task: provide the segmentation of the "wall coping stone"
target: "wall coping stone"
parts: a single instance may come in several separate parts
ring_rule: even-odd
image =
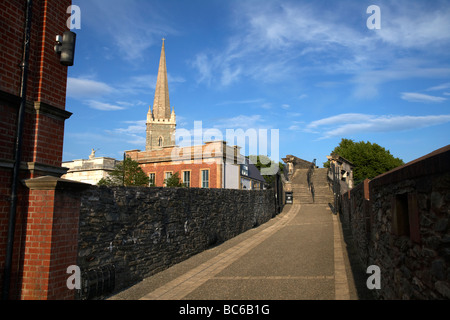
[[[22,181],[24,185],[26,185],[29,189],[34,190],[62,190],[81,191],[87,189],[92,186],[92,185],[72,180],[64,179],[51,176],[43,176],[37,178],[27,179]]]
[[[404,180],[408,180],[424,176],[439,174],[450,171],[450,145],[447,145],[428,154],[380,175],[374,178],[370,182],[370,186],[373,187],[394,183]]]

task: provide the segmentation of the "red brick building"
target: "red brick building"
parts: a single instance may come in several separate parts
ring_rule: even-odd
[[[178,173],[182,183],[188,187],[201,188],[222,188],[241,189],[240,176],[240,165],[245,161],[243,156],[239,153],[240,148],[233,146],[229,146],[223,141],[208,142],[203,145],[188,147],[166,147],[148,151],[132,150],[126,152],[129,157],[138,162],[143,170],[150,178],[151,185],[160,187],[165,186],[165,180],[174,174]],[[259,184],[262,190],[263,184]]]
[[[73,297],[73,292],[68,291],[65,284],[67,277],[65,271],[68,265],[76,263],[77,232],[71,234],[68,230],[77,230],[78,219],[70,212],[71,205],[77,207],[77,199],[72,196],[64,195],[63,189],[64,182],[58,178],[66,172],[61,167],[65,121],[72,114],[65,110],[66,96],[67,66],[63,66],[54,49],[56,36],[68,31],[67,22],[69,16],[67,10],[72,0],[8,0],[0,2],[0,272],[0,283],[3,299],[56,299]],[[23,122],[22,144],[17,146],[19,128],[20,110],[24,110]],[[14,196],[14,181],[17,188],[17,197]],[[18,172],[18,179],[14,179],[14,172]],[[28,46],[29,57],[24,54]],[[14,203],[18,208],[13,211]],[[74,184],[69,182],[66,187]]]

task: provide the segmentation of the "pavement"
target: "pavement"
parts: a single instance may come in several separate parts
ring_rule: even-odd
[[[342,227],[338,216],[334,215],[327,204],[287,204],[282,213],[266,223],[158,273],[111,297],[107,300],[361,300],[372,299],[371,292],[366,287],[367,275],[355,256],[350,233]]]

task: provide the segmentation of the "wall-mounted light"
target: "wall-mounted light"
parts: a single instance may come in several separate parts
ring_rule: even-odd
[[[74,62],[75,49],[76,37],[76,33],[69,31],[65,31],[62,36],[57,34],[56,39],[56,44],[54,48],[56,53],[60,55],[60,63],[65,66],[73,66]]]

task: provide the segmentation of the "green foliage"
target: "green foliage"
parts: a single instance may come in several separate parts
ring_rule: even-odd
[[[164,180],[164,182],[166,187],[184,187],[184,185],[182,182],[178,172],[176,172],[170,177]]]
[[[149,186],[149,178],[142,170],[137,162],[127,157],[123,162],[118,163],[108,177],[101,179],[98,183],[98,185],[115,186]]]
[[[271,168],[271,170],[270,174],[266,174],[262,176],[270,187],[275,179],[275,176],[277,172],[283,172],[284,169],[284,165],[280,162],[278,162],[278,164],[269,158],[268,156],[262,155],[254,156],[256,155],[250,155],[249,158],[251,162],[255,165],[260,172],[262,168]]]
[[[343,138],[340,143],[332,152],[337,154],[353,163],[355,165],[354,172],[354,179],[355,185],[364,180],[365,179],[371,179],[381,174],[404,164],[403,160],[395,157],[389,151],[375,143],[365,142],[364,141],[356,142],[352,140]],[[329,160],[328,162],[323,163],[324,167],[329,167]]]

